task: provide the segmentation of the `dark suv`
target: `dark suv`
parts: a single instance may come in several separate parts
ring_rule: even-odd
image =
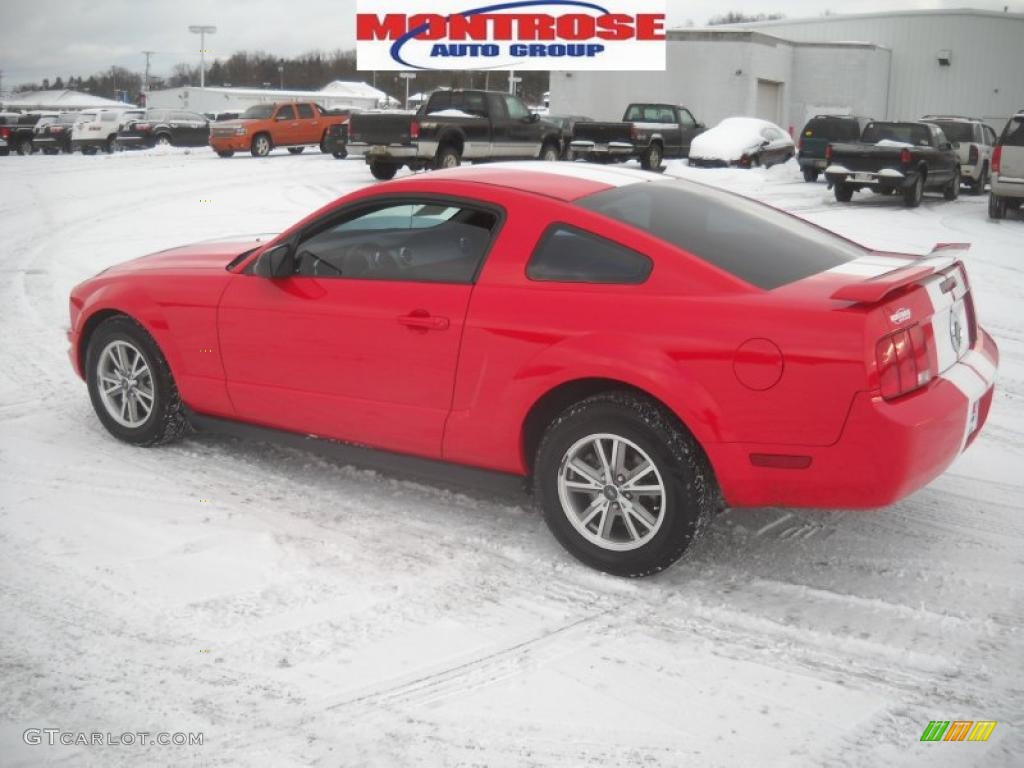
[[[872,119],[863,117],[836,115],[817,115],[809,120],[801,132],[798,144],[798,160],[805,182],[815,182],[826,166],[825,149],[831,143],[858,141],[864,128]]]
[[[195,147],[207,145],[210,131],[208,118],[203,115],[186,111],[161,108],[149,108],[143,117],[135,118],[127,122],[117,135],[117,142],[120,148],[136,148],[160,146]]]

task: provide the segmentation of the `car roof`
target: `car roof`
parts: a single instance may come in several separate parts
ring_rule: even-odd
[[[631,184],[646,183],[663,180],[664,176],[650,172],[633,169],[572,163],[561,163],[538,161],[528,161],[495,165],[486,164],[435,171],[427,175],[415,175],[388,184],[393,189],[407,184],[413,186],[428,182],[460,181],[509,188],[569,202],[606,190]]]

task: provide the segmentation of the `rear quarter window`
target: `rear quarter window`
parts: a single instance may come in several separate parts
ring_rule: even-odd
[[[550,282],[629,285],[643,283],[649,276],[653,266],[649,257],[596,235],[565,224],[555,224],[546,231],[535,248],[527,267],[527,277],[532,280]]]
[[[855,141],[860,137],[860,126],[856,119],[824,117],[811,119],[804,128],[803,135],[807,138],[817,138],[830,140]]]
[[[1024,146],[1024,116],[1018,116],[1011,119],[1005,127],[999,143],[1005,146]]]
[[[785,213],[740,196],[690,182],[664,181],[626,185],[577,200],[578,205],[649,233],[674,246],[757,287],[768,290],[817,274],[867,254],[866,249]]]

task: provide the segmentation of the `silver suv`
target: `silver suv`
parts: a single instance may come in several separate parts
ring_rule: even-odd
[[[961,183],[968,185],[972,194],[983,194],[990,175],[991,157],[996,140],[995,131],[980,119],[954,116],[929,115],[921,119],[939,126],[958,154],[961,166]]]
[[[1020,110],[1009,120],[1003,131],[993,152],[991,164],[991,191],[989,199],[989,216],[994,219],[1005,218],[1007,206],[1019,209],[1024,198],[1024,110]]]

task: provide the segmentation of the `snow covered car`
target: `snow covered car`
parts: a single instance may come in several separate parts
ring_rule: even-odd
[[[867,508],[890,504],[933,480],[973,441],[988,416],[998,355],[995,343],[977,323],[965,269],[950,246],[923,257],[876,253],[776,209],[714,188],[631,169],[537,162],[452,169],[363,188],[318,210],[269,242],[209,243],[171,249],[115,266],[73,288],[70,298],[69,356],[108,432],[129,444],[152,445],[180,438],[191,424],[248,424],[532,478],[537,500],[554,535],[581,561],[614,574],[648,575],[675,561],[720,505]]]
[[[690,166],[711,167],[723,167],[732,166],[746,168],[761,166],[767,167],[788,161],[795,153],[795,146],[790,136],[778,126],[761,119],[745,117],[731,117],[723,120],[712,128],[694,137],[690,146],[689,161]]]

